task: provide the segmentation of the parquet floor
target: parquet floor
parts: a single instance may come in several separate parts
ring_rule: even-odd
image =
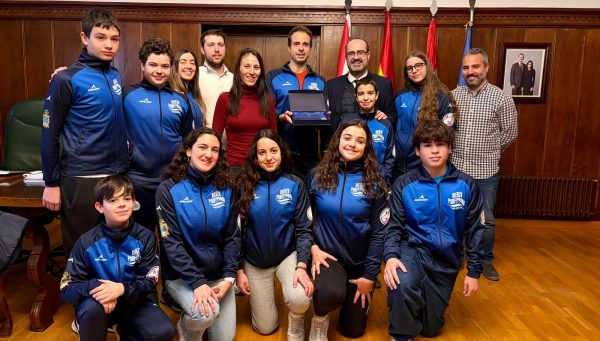
[[[492,282],[482,279],[479,293],[474,297],[465,298],[460,293],[464,270],[460,276],[446,316],[447,321],[442,333],[436,340],[600,340],[600,222],[583,222],[498,219],[497,224],[496,259],[495,264],[501,275],[500,282]],[[66,304],[61,305],[55,317],[55,323],[43,333],[29,331],[28,307],[34,294],[27,281],[24,265],[18,265],[12,271],[7,282],[7,294],[15,323],[13,334],[8,340],[70,341],[79,339],[69,328],[73,315],[72,308]],[[287,324],[286,318],[282,319],[280,328],[271,336],[259,336],[251,328],[248,298],[237,297],[238,313],[237,340],[268,341],[285,340]],[[366,334],[358,340],[389,340],[387,333],[386,289],[378,289],[375,295]],[[329,340],[346,340],[334,328],[330,328]],[[280,304],[280,316],[287,317],[286,309]],[[175,323],[178,316],[166,308]],[[307,333],[309,326],[309,318],[305,320]],[[114,340],[114,335],[110,335],[108,340]]]

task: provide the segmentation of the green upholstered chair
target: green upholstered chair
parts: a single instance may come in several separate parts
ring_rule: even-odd
[[[12,107],[7,116],[4,137],[4,165],[0,169],[6,170],[25,171],[41,170],[41,140],[42,118],[44,98],[35,98],[18,102]]]

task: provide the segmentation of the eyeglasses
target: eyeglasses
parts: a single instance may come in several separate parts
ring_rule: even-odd
[[[407,72],[407,73],[411,73],[419,71],[425,64],[426,63],[418,63],[413,66],[408,66],[405,68]]]
[[[357,51],[348,51],[346,54],[347,57],[350,58],[354,58],[355,56],[362,57],[366,56],[369,52],[364,50],[359,50]]]

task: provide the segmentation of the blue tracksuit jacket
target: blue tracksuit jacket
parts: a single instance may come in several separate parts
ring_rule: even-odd
[[[388,186],[391,185],[391,181],[394,164],[394,157],[393,153],[394,147],[394,140],[392,124],[388,119],[380,120],[375,119],[375,112],[367,114],[361,113],[343,115],[340,124],[353,119],[359,119],[366,122],[372,135],[373,146],[380,168],[381,174]]]
[[[401,174],[405,173],[417,167],[421,162],[415,151],[413,144],[414,131],[417,123],[417,114],[419,110],[422,98],[422,86],[416,85],[408,89],[404,89],[399,92],[396,97],[395,102],[398,118],[395,129],[395,137],[394,137],[396,157],[395,170]],[[442,121],[454,129],[455,125],[453,113],[456,109],[452,107],[449,93],[441,92],[438,96],[438,117]]]
[[[316,223],[314,229],[315,242],[322,250],[331,254],[346,268],[370,280],[375,280],[380,268],[384,237],[390,213],[387,198],[372,199],[365,196],[362,182],[363,174],[357,161],[349,163],[340,163],[337,189],[334,194],[330,191],[319,191],[316,186],[314,174],[309,178],[310,190],[316,215]]]
[[[295,250],[297,251],[297,261],[308,264],[312,242],[311,218],[312,214],[307,189],[305,183],[295,175],[284,173],[280,170],[273,173],[267,173],[260,170],[260,179],[255,190],[254,200],[250,203],[248,222],[244,221],[245,229],[243,253],[246,261],[257,267],[265,269],[275,267]]]
[[[77,62],[64,71],[59,73],[51,80],[47,97],[44,104],[42,138],[42,168],[46,186],[59,186],[60,176],[80,176],[121,173],[127,169],[127,145],[124,116],[121,95],[122,94],[120,73],[107,62],[98,59],[88,54],[87,50],[84,48]]]
[[[162,242],[170,265],[163,271],[166,280],[172,280],[181,278],[193,289],[212,281],[227,277],[235,278],[240,250],[240,232],[236,222],[238,216],[232,211],[233,205],[233,190],[230,188],[218,189],[214,182],[214,173],[204,176],[188,166],[186,173],[187,177],[177,183],[170,179],[162,182],[157,189],[156,197],[157,211]]]
[[[453,283],[463,255],[463,244],[467,245],[468,277],[479,278],[482,271],[483,248],[482,244],[483,234],[483,200],[473,178],[455,168],[452,164],[448,162],[446,174],[439,184],[432,179],[422,165],[397,179],[393,186],[391,202],[391,218],[385,242],[384,259],[386,263],[392,256],[401,260],[400,247],[401,242],[408,242],[409,247],[416,248],[423,261],[423,265],[430,275],[435,274],[441,279]]]
[[[159,90],[145,79],[138,84],[127,86],[124,93],[124,105],[129,146],[130,162],[128,176],[135,178],[154,179],[158,184],[162,172],[170,162],[172,158],[182,144],[182,140],[192,130],[192,121],[191,106],[186,97],[171,89],[168,85]]]
[[[140,299],[146,298],[156,301],[156,285],[159,273],[159,262],[154,235],[150,230],[138,224],[131,222],[128,227],[120,229],[107,227],[103,222],[85,233],[78,239],[71,252],[60,284],[61,292],[61,299],[76,307],[85,299],[91,297],[89,293],[92,289],[100,285],[99,279],[122,283],[126,289],[124,295],[118,299],[133,305]]]
[[[200,106],[198,105],[192,92],[188,91],[187,95],[189,101],[191,105],[191,110],[193,118],[194,126],[195,130],[204,126],[203,119],[203,113]]]

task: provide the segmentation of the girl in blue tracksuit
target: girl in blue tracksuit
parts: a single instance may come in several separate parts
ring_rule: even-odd
[[[189,134],[165,173],[166,180],[161,183],[156,193],[156,205],[162,242],[168,261],[163,273],[168,294],[179,304],[183,311],[177,326],[180,340],[201,340],[203,333],[208,329],[211,340],[233,340],[235,336],[236,317],[235,298],[231,287],[234,281],[237,269],[240,245],[240,234],[236,222],[236,215],[232,212],[233,204],[233,191],[228,180],[224,154],[215,132],[209,128],[200,128]]]
[[[398,93],[395,99],[395,105],[397,110],[398,118],[395,129],[395,163],[393,175],[393,180],[405,173],[418,167],[421,163],[419,158],[416,154],[412,142],[417,122],[425,120],[440,120],[450,127],[455,128],[458,112],[458,108],[452,94],[436,75],[426,54],[418,50],[413,50],[405,59],[404,75],[405,83],[405,88]]]
[[[310,205],[306,185],[302,180],[293,174],[292,158],[280,136],[266,128],[257,134],[253,141],[238,181],[240,194],[237,205],[240,212],[243,238],[242,259],[237,275],[237,285],[243,293],[250,296],[253,329],[262,334],[270,334],[278,327],[277,309],[275,302],[274,276],[277,276],[281,284],[284,300],[289,308],[287,340],[304,341],[304,314],[310,305],[313,289],[313,285],[307,272],[312,240]]]
[[[386,226],[390,214],[386,195],[387,190],[379,171],[372,145],[372,136],[366,123],[360,120],[351,120],[342,124],[335,133],[322,161],[313,171],[309,179],[310,194],[316,217],[314,229],[315,243],[311,248],[312,258],[312,271],[315,278],[315,292],[313,296],[314,315],[311,326],[311,340],[327,340],[328,313],[340,306],[339,321],[340,332],[346,337],[355,338],[363,334],[366,327],[366,317],[369,307],[376,277],[379,272]]]
[[[171,67],[171,73],[169,77],[169,83],[174,90],[182,94],[187,94],[192,112],[194,128],[199,128],[205,126],[203,114],[205,110],[205,105],[203,101],[198,82],[198,60],[194,52],[186,48],[182,48],[175,52],[173,63]]]

